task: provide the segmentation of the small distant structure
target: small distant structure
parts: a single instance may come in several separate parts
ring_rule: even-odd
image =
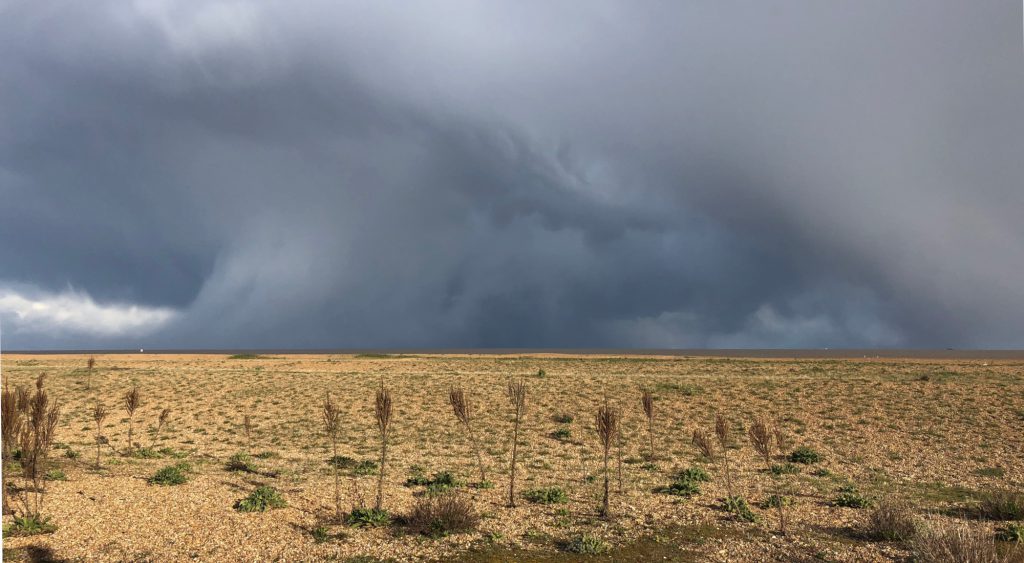
[[[142,353],[144,353],[144,349],[142,349],[140,348],[139,352]]]

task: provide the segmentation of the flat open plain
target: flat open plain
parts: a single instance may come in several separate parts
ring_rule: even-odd
[[[47,390],[64,406],[51,461],[67,478],[49,482],[44,511],[58,528],[53,534],[6,538],[4,559],[50,558],[98,561],[432,560],[559,561],[585,557],[565,552],[565,544],[586,535],[601,540],[610,550],[590,559],[704,561],[801,560],[860,561],[906,559],[911,553],[907,544],[867,539],[861,531],[869,510],[834,505],[844,486],[875,502],[894,496],[910,500],[925,520],[967,519],[993,531],[1000,523],[971,518],[971,507],[986,491],[1024,488],[1024,361],[1011,359],[787,358],[755,359],[675,356],[459,355],[276,355],[234,358],[224,355],[100,354],[90,375],[84,355],[3,355],[3,383],[27,386],[45,372]],[[379,528],[354,528],[335,521],[330,443],[322,430],[321,403],[329,391],[343,409],[339,453],[358,463],[380,455],[373,396],[382,378],[392,391],[395,408],[383,507],[396,516],[407,512],[424,487],[405,486],[410,475],[452,471],[482,517],[477,531],[435,539],[404,533],[400,524]],[[774,417],[788,438],[786,453],[805,445],[822,455],[817,463],[789,465],[778,481],[788,499],[789,535],[778,536],[775,510],[762,508],[774,484],[745,432],[759,414]],[[713,431],[715,413],[724,413],[733,425],[731,455],[735,493],[747,499],[758,521],[748,523],[718,508],[726,486],[721,467],[702,458],[690,439],[697,426]],[[567,503],[536,504],[520,498],[517,509],[506,508],[512,424],[506,386],[509,376],[523,377],[528,388],[522,433],[519,491],[556,486],[567,492]],[[594,415],[605,396],[623,412],[622,493],[613,472],[610,519],[598,517],[603,482]],[[462,384],[476,409],[476,426],[493,489],[473,487],[479,480],[473,451],[448,402],[449,386]],[[341,491],[344,510],[374,497],[377,475],[346,467]],[[276,488],[289,505],[260,513],[236,512],[233,504],[262,484]],[[657,492],[687,467],[703,467],[712,477],[690,498]],[[136,439],[153,458],[126,455],[128,420],[121,397],[136,384],[143,404],[134,417]],[[103,431],[114,448],[104,445],[100,469],[95,468],[95,428],[91,411],[96,400],[111,409]],[[188,483],[163,487],[146,481],[160,468],[184,461],[191,466]],[[639,397],[644,386],[654,391],[656,460],[649,464],[647,428]],[[233,453],[252,453],[256,472],[228,471],[226,464]],[[156,437],[157,415],[170,408],[169,421]],[[250,446],[242,429],[245,414],[254,422]],[[4,480],[20,483],[16,467],[7,468]]]

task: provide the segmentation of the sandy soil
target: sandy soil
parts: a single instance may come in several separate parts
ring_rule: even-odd
[[[400,356],[304,355],[233,359],[223,355],[99,355],[91,376],[82,355],[3,355],[3,382],[26,386],[41,373],[48,374],[47,388],[65,407],[52,460],[68,480],[50,482],[45,511],[59,528],[54,534],[4,539],[5,558],[16,559],[34,553],[71,561],[180,560],[224,561],[389,559],[543,560],[558,556],[561,543],[585,533],[601,538],[615,549],[607,558],[621,560],[659,558],[718,561],[811,559],[845,561],[892,560],[910,555],[902,544],[866,541],[856,534],[868,511],[831,505],[839,487],[851,484],[873,499],[891,495],[909,498],[933,518],[971,502],[984,489],[1024,487],[1024,363],[1018,360],[896,359],[740,359],[693,357],[406,355]],[[329,445],[320,425],[320,404],[328,391],[343,405],[342,454],[358,460],[376,459],[378,440],[373,415],[373,394],[382,377],[394,393],[395,413],[384,506],[395,515],[407,512],[420,488],[403,486],[414,464],[430,473],[449,469],[470,484],[478,479],[470,445],[446,401],[449,385],[463,384],[476,407],[492,489],[463,488],[484,516],[478,531],[435,540],[401,533],[401,528],[358,529],[331,522],[333,490]],[[777,537],[774,512],[757,507],[770,493],[771,482],[745,436],[745,428],[760,414],[776,416],[795,446],[811,446],[824,459],[784,478],[792,534]],[[735,486],[759,516],[758,523],[743,523],[716,507],[725,490],[721,470],[701,459],[689,438],[697,425],[711,430],[715,412],[725,413],[734,425]],[[505,387],[508,376],[523,376],[529,388],[523,434],[520,490],[557,485],[569,492],[568,504],[539,505],[520,500],[517,509],[505,508],[511,425]],[[601,486],[598,443],[593,427],[594,411],[606,394],[624,412],[623,491],[612,496],[613,519],[598,518]],[[134,384],[141,389],[143,406],[135,416],[137,442],[169,453],[160,459],[139,459],[103,450],[101,469],[96,470],[92,406],[98,399],[111,410],[104,433],[118,450],[126,449],[127,423],[120,397]],[[704,466],[713,478],[689,500],[656,492],[679,468]],[[280,490],[289,507],[251,514],[234,511],[232,504],[263,483]],[[644,385],[655,391],[657,464],[646,464],[647,436],[638,394]],[[376,477],[345,474],[341,495],[346,511],[362,499],[372,503]],[[171,487],[146,483],[157,469],[183,460],[192,465],[189,483]],[[246,450],[256,455],[262,474],[229,472],[224,465],[232,454]],[[155,437],[156,419],[161,409],[171,408],[170,423]],[[250,449],[241,426],[246,413],[256,422]],[[318,544],[310,531],[325,525],[331,538]],[[4,480],[19,482],[16,471],[8,467]],[[568,439],[552,437],[559,428],[569,429]],[[556,423],[556,415],[572,415],[572,423]]]

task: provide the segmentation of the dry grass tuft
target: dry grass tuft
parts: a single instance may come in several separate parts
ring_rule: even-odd
[[[46,489],[46,482],[43,478],[49,454],[61,412],[60,404],[51,401],[45,387],[45,373],[36,379],[36,390],[34,394],[16,398],[15,405],[21,412],[20,417],[23,421],[17,440],[21,455],[18,459],[26,485],[23,489],[23,517],[29,517],[40,521]]]
[[[1021,561],[1020,553],[1013,552],[1001,554],[991,533],[984,528],[964,522],[933,521],[923,528],[913,542],[913,550],[917,563],[1008,563]]]
[[[776,436],[778,435],[775,425],[768,419],[760,417],[749,428],[748,435],[755,450],[763,461],[767,474],[771,479],[772,473],[772,465],[771,461],[777,450]],[[776,503],[779,520],[779,528],[782,535],[786,535],[785,500],[781,493],[778,478],[772,478],[775,490],[775,498],[779,501]]]
[[[410,532],[436,538],[446,536],[453,533],[469,532],[475,529],[479,523],[480,517],[470,500],[454,492],[434,496],[426,495],[417,498],[410,512],[405,519],[405,523]]]
[[[880,540],[889,541],[906,541],[915,537],[919,529],[919,522],[912,505],[905,501],[885,498],[871,512],[866,523],[866,532],[869,537]]]
[[[641,403],[644,414],[647,421],[649,444],[649,461],[654,462],[656,458],[654,439],[654,433],[655,405],[653,393],[649,388],[643,388],[641,394]]]

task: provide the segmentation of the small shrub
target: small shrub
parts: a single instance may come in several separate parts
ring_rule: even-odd
[[[566,413],[559,413],[553,417],[554,421],[561,424],[570,424],[574,422],[574,416],[570,414]]]
[[[352,510],[346,519],[347,524],[353,527],[377,527],[389,525],[391,521],[391,517],[389,513],[383,509],[359,507]]]
[[[810,464],[821,462],[822,458],[821,454],[809,447],[805,446],[801,446],[791,452],[788,458],[791,463]]]
[[[265,451],[257,453],[252,456],[258,459],[264,459],[262,460],[276,458],[281,457],[276,452],[270,451]]]
[[[587,534],[583,534],[572,539],[564,543],[563,547],[564,551],[572,553],[581,554],[593,555],[606,553],[610,549],[607,543],[598,537]]]
[[[355,459],[351,457],[343,455],[339,455],[331,457],[327,461],[328,465],[342,469],[349,469],[354,467],[357,463]]]
[[[727,497],[722,500],[721,508],[726,511],[733,514],[742,520],[749,522],[757,522],[757,517],[752,511],[744,498],[737,496]]]
[[[537,378],[542,378],[540,379],[546,378],[546,371],[542,368],[540,369],[539,369],[536,375]]]
[[[166,486],[185,484],[188,480],[186,473],[190,468],[188,464],[183,463],[164,467],[158,470],[148,481],[151,484]]]
[[[912,539],[918,532],[918,521],[912,507],[907,502],[888,500],[883,500],[869,515],[866,526],[867,535],[872,538],[885,541],[906,541]]]
[[[69,448],[65,450],[64,456],[68,459],[73,460],[79,459],[80,453],[75,450]]]
[[[48,481],[65,481],[67,478],[64,472],[60,469],[52,469],[45,474],[44,479]]]
[[[281,496],[279,492],[273,488],[268,486],[261,486],[256,489],[248,496],[236,502],[234,506],[235,510],[242,512],[263,512],[272,508],[281,508],[287,506],[286,502]]]
[[[187,452],[178,451],[172,448],[168,447],[163,447],[158,450],[159,455],[165,457],[170,457],[180,459],[184,458],[188,456]]]
[[[405,519],[405,524],[411,532],[435,538],[442,537],[455,533],[460,533],[474,530],[479,523],[480,517],[474,508],[471,501],[458,495],[452,494],[446,494],[433,497],[421,497],[417,499],[410,513]]]
[[[997,530],[996,535],[996,539],[1007,542],[1024,543],[1024,523],[1012,523]]]
[[[851,486],[845,486],[840,488],[837,495],[833,501],[833,505],[843,507],[859,509],[871,507],[873,503],[871,499],[859,493],[855,487]]]
[[[773,464],[770,469],[771,474],[776,476],[798,474],[800,471],[799,467],[792,463],[788,462],[783,464]]]
[[[471,485],[475,488],[483,490],[492,489],[496,486],[492,481],[484,481]]]
[[[561,488],[556,486],[552,487],[531,489],[524,492],[523,497],[530,502],[540,504],[559,504],[568,502],[568,494]]]
[[[978,517],[990,520],[1024,520],[1024,494],[1008,490],[995,490],[983,493],[977,507]]]
[[[229,471],[251,473],[258,473],[259,471],[257,467],[253,461],[251,456],[247,453],[239,452],[230,457],[226,465],[226,469]]]
[[[566,440],[570,439],[571,435],[571,431],[567,428],[560,428],[551,433],[551,437],[558,440]]]
[[[28,515],[21,517],[14,517],[11,522],[10,526],[5,527],[4,536],[25,536],[52,533],[57,529],[56,525],[52,524],[49,517],[40,517]]]

